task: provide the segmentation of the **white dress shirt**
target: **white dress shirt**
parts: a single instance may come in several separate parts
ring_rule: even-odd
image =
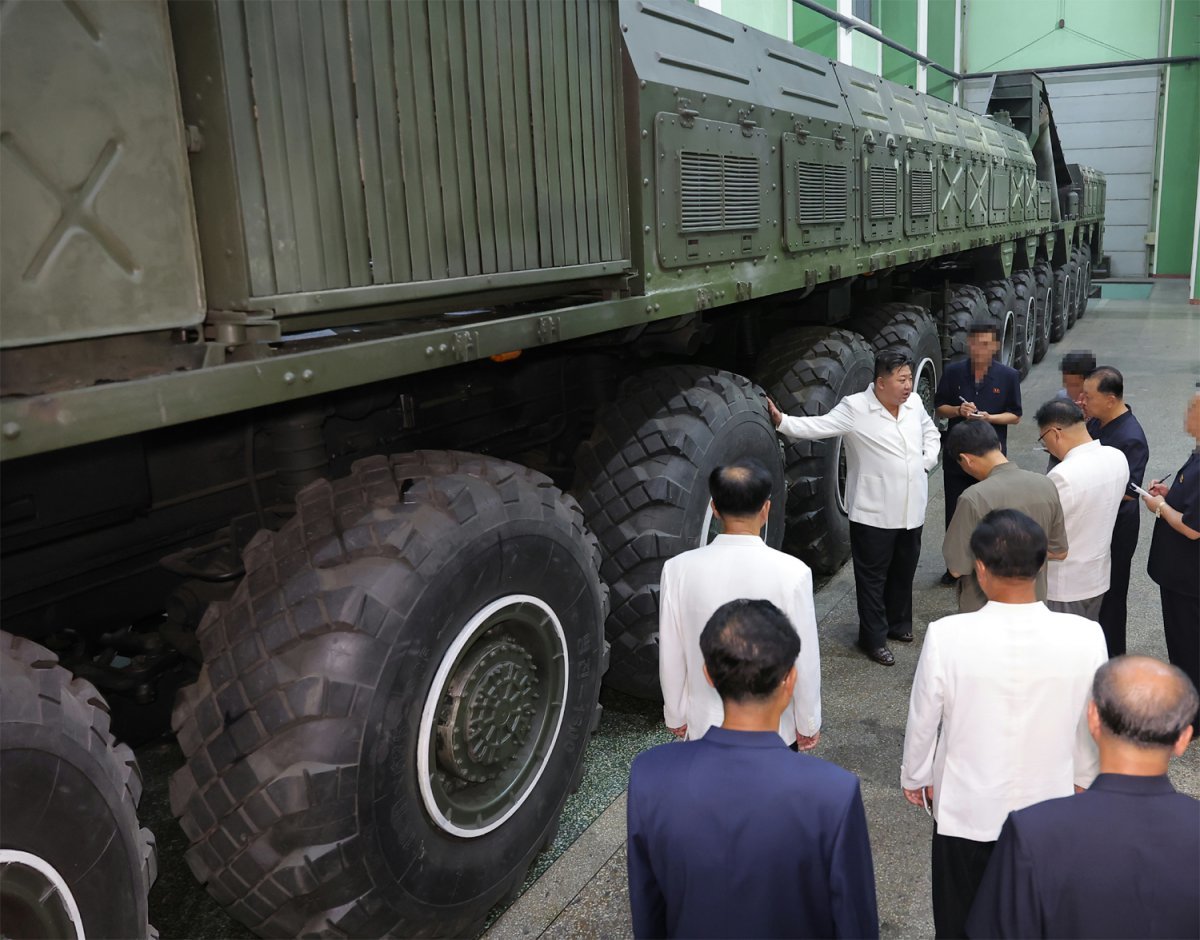
[[[810,417],[784,415],[778,429],[786,437],[803,440],[820,439],[842,435],[847,459],[847,501],[849,520],[884,529],[912,529],[923,526],[927,501],[927,473],[936,465],[940,447],[940,434],[927,413],[919,396],[914,393],[901,405],[896,418],[876,399],[873,383],[863,392],[847,396],[825,415]]]
[[[1079,601],[1105,594],[1110,585],[1112,531],[1129,479],[1129,465],[1122,451],[1093,440],[1068,450],[1063,460],[1050,470],[1048,475],[1058,489],[1070,548],[1067,558],[1059,561],[1049,560],[1047,566],[1047,599],[1055,601]]]
[[[1109,657],[1100,625],[1077,615],[1051,612],[1043,603],[1005,604],[991,601],[978,611],[948,617],[929,623],[913,684],[903,751],[901,785],[910,791],[932,784],[938,833],[983,842],[995,841],[1008,813],[1047,799],[1072,795],[1074,785],[1087,787],[1098,771],[1098,752],[1086,726],[1086,708],[1094,673]]]
[[[792,706],[782,713],[779,734],[788,745],[795,742],[797,733],[810,737],[820,729],[820,665],[811,571],[801,560],[769,547],[757,536],[720,534],[707,546],[685,552],[665,562],[661,578],[659,610],[659,671],[664,700],[664,721],[670,729],[687,725],[687,738],[701,739],[709,727],[723,722],[723,707],[720,697],[704,676],[699,636],[712,615],[724,603],[741,598],[769,600],[785,613],[801,637],[801,650],[796,662],[798,674]]]

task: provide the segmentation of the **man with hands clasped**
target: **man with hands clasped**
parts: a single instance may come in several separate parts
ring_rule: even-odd
[[[993,426],[1000,444],[1001,455],[1007,455],[1007,426],[1019,423],[1022,413],[1022,407],[1019,372],[994,360],[1000,344],[996,324],[989,320],[979,320],[972,325],[968,337],[968,357],[947,365],[938,386],[935,399],[937,417],[949,419],[948,430],[967,420],[983,421]],[[957,461],[944,459],[945,524],[948,529],[956,510],[958,497],[976,481],[964,471]],[[952,584],[957,579],[947,570],[942,579],[943,584]]]

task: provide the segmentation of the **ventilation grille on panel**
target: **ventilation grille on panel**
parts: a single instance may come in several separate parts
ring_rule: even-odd
[[[910,176],[910,198],[911,214],[915,216],[927,216],[933,213],[933,177],[931,171],[918,169],[913,169]]]
[[[828,223],[839,223],[846,220],[848,208],[848,174],[846,166],[831,166],[800,161],[797,165],[798,221],[801,225]]]
[[[680,227],[683,232],[714,231],[733,229],[755,228],[760,225],[761,211],[760,168],[757,158],[751,156],[710,154],[686,151],[680,151]]]
[[[871,166],[869,170],[869,214],[871,219],[893,219],[897,211],[897,171],[895,167]]]

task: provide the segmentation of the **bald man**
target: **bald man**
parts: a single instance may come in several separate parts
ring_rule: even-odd
[[[1097,669],[1088,710],[1088,727],[1099,748],[1100,772],[1088,790],[1073,796],[1047,801],[1008,815],[966,924],[970,938],[1015,937],[1200,937],[1200,801],[1175,791],[1166,774],[1171,756],[1181,756],[1193,737],[1192,725],[1200,700],[1189,678],[1179,669],[1148,657],[1121,655]]]

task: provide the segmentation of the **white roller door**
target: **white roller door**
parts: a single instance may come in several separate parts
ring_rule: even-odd
[[[1113,276],[1147,277],[1149,252],[1144,238],[1152,225],[1160,66],[1145,66],[1129,68],[1043,75],[1066,161],[1091,166],[1103,171],[1107,178],[1104,253],[1111,257]],[[991,80],[973,79],[963,83],[963,99],[965,107],[983,114]]]

